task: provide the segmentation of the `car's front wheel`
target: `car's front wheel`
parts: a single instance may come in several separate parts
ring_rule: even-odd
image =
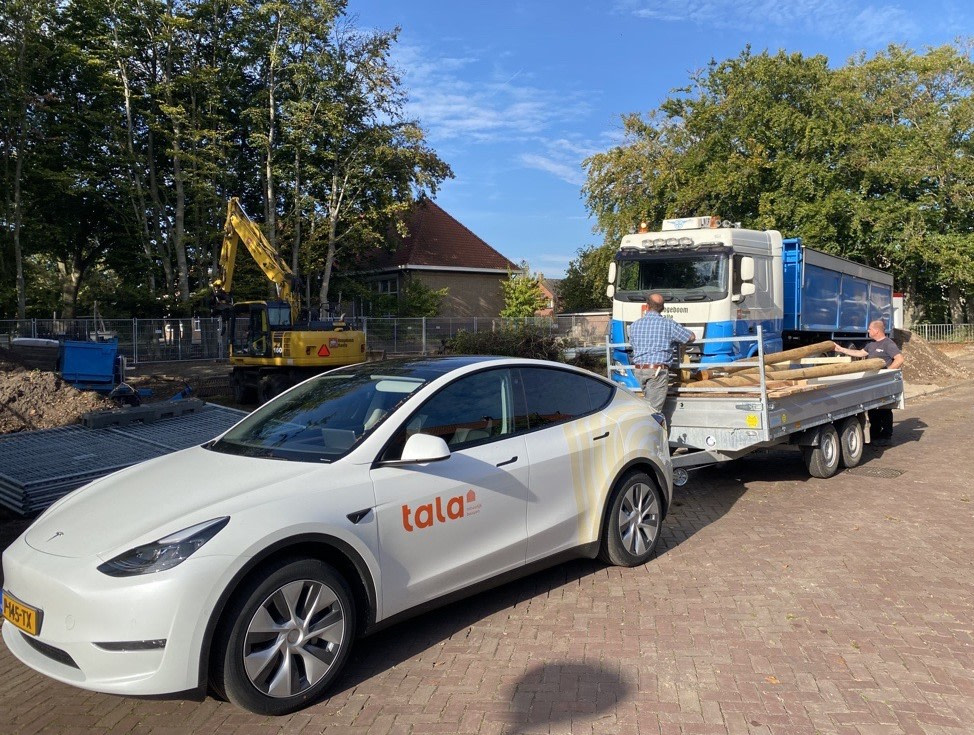
[[[651,556],[659,540],[662,518],[662,499],[654,481],[646,472],[634,472],[625,476],[617,485],[610,499],[608,512],[604,521],[600,557],[604,561],[614,565],[631,567],[645,563]]]
[[[213,663],[213,684],[233,703],[252,712],[264,715],[284,715],[314,703],[340,672],[349,654],[355,633],[356,610],[354,600],[347,583],[332,567],[318,560],[306,559],[287,562],[253,580],[236,595],[228,607],[219,632]]]

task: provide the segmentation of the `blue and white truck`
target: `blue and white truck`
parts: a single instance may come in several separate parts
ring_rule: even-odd
[[[609,267],[607,292],[613,303],[610,343],[628,343],[628,326],[645,312],[645,297],[654,291],[663,294],[667,302],[663,313],[692,330],[697,339],[718,340],[688,346],[687,355],[692,361],[724,363],[755,356],[757,349],[755,342],[733,341],[721,342],[719,338],[755,335],[760,324],[766,353],[827,340],[859,345],[868,341],[867,330],[870,320],[882,319],[891,331],[893,278],[883,271],[805,247],[799,238],[784,239],[778,231],[747,230],[713,216],[664,220],[660,232],[642,231],[623,237],[614,262]],[[639,387],[631,370],[612,370],[613,379],[631,387]],[[631,364],[630,355],[622,348],[612,350],[612,360],[618,368]]]

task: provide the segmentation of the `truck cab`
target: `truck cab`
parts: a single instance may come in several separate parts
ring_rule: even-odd
[[[646,312],[646,295],[655,292],[662,294],[667,302],[663,313],[692,330],[698,339],[743,336],[756,333],[759,323],[763,328],[766,352],[780,351],[782,345],[783,285],[777,274],[781,273],[782,237],[778,231],[757,231],[725,226],[715,216],[665,220],[660,231],[635,233],[624,237],[614,261],[610,266],[607,292],[613,301],[611,342],[618,344],[628,342],[628,327]],[[711,342],[704,345],[690,345],[686,351],[691,360],[703,362],[728,362],[754,354],[758,347],[740,342]],[[629,364],[628,356],[618,348],[612,358],[621,365]],[[622,372],[618,380],[636,387],[635,377]]]
[[[868,322],[881,318],[891,330],[893,276],[877,269],[803,246],[799,238],[784,239],[778,230],[750,230],[712,216],[665,219],[659,232],[649,232],[647,227],[624,237],[609,270],[607,292],[614,304],[610,338],[613,344],[629,343],[628,327],[646,312],[645,296],[658,291],[667,301],[663,313],[692,330],[697,339],[716,340],[702,344],[692,343],[686,350],[690,360],[705,363],[725,363],[754,356],[758,350],[756,341],[720,341],[724,338],[755,336],[760,325],[765,353],[831,339],[858,346],[868,341]],[[631,370],[613,372],[616,380],[634,388],[639,386]],[[618,366],[629,366],[629,356],[623,348],[613,349],[612,360]]]

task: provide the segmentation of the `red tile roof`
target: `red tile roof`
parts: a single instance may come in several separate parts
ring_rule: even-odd
[[[480,269],[516,270],[520,267],[502,255],[431,200],[424,198],[417,202],[406,216],[406,227],[409,234],[404,238],[395,237],[402,242],[395,251],[386,251],[375,253],[369,264],[372,269],[380,270],[418,266]]]

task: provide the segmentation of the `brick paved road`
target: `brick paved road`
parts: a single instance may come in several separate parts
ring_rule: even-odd
[[[574,562],[418,618],[361,643],[349,671],[330,700],[299,714],[279,719],[254,717],[221,702],[139,701],[89,693],[49,681],[23,667],[0,645],[0,732],[103,733],[577,733],[718,733],[850,733],[974,733],[974,458],[970,443],[974,385],[921,399],[897,415],[896,445],[881,454],[869,449],[865,471],[901,470],[896,480],[846,473],[827,481],[808,479],[797,453],[780,451],[696,474],[668,520],[660,556],[642,568],[624,571],[590,562]]]

